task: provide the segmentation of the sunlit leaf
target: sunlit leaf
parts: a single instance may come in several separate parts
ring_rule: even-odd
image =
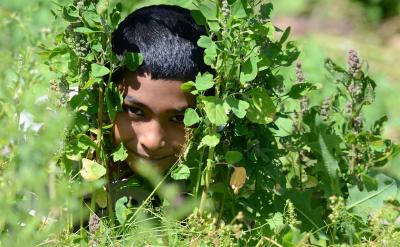
[[[203,74],[198,74],[196,77],[196,79],[195,86],[197,90],[202,91],[212,88],[214,86],[213,75],[207,72]]]
[[[223,102],[220,98],[213,96],[208,96],[203,99],[204,107],[205,112],[210,122],[216,125],[223,125],[228,121],[228,117],[225,112],[225,110],[223,106]]]
[[[171,177],[176,180],[183,180],[188,179],[190,175],[190,168],[183,164],[182,164],[178,166],[171,172]]]
[[[203,137],[198,148],[199,149],[204,146],[213,147],[217,146],[220,140],[220,135],[216,134],[212,135],[207,135]]]
[[[185,126],[191,126],[199,122],[200,120],[200,118],[197,113],[195,109],[191,108],[187,108],[189,109],[186,109],[184,117],[184,122]]]
[[[93,181],[97,180],[106,174],[106,168],[94,161],[84,158],[82,160],[82,168],[80,172],[81,175],[85,180],[90,182]]]
[[[122,144],[124,143],[120,143],[118,150],[116,151],[112,154],[113,158],[114,163],[115,162],[120,161],[124,161],[128,156],[127,150],[126,149],[124,145]]]
[[[92,64],[91,65],[91,72],[92,76],[97,77],[102,77],[110,73],[109,69],[106,67],[105,66],[94,63]]]

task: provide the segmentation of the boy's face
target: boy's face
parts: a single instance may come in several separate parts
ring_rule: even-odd
[[[127,161],[132,170],[136,171],[137,164],[142,160],[149,162],[162,171],[170,167],[177,159],[185,140],[185,130],[183,122],[184,114],[185,110],[189,107],[194,107],[195,103],[195,99],[193,95],[182,92],[180,88],[182,81],[158,79],[154,81],[149,74],[140,75],[133,72],[127,72],[124,76],[123,80],[120,84],[120,89],[123,93],[123,111],[118,113],[114,122],[113,129],[113,136],[117,145],[123,142],[128,151],[128,156]]]

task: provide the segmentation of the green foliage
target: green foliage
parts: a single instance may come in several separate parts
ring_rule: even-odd
[[[117,148],[111,140],[111,128],[116,115],[122,108],[122,97],[111,76],[123,65],[134,71],[144,60],[141,54],[129,53],[119,60],[111,51],[110,35],[121,19],[122,5],[111,1],[59,1],[53,11],[57,24],[65,25],[65,30],[55,34],[53,43],[41,45],[40,55],[46,65],[38,66],[38,59],[29,48],[20,52],[21,56],[12,73],[7,74],[1,82],[4,89],[0,93],[0,123],[5,130],[0,133],[0,207],[3,211],[0,217],[0,245],[9,246],[27,244],[92,245],[105,246],[110,244],[136,246],[149,245],[176,246],[315,246],[395,243],[400,240],[398,231],[399,203],[398,181],[377,171],[399,152],[399,146],[382,137],[382,126],[387,118],[383,116],[371,126],[366,126],[362,110],[373,103],[376,84],[362,69],[360,60],[354,51],[350,52],[348,68],[344,69],[329,59],[324,63],[329,75],[326,83],[332,83],[330,96],[317,104],[310,105],[312,94],[320,87],[305,79],[300,62],[296,66],[296,82],[286,81],[280,73],[282,68],[292,66],[300,54],[293,42],[289,41],[290,27],[283,31],[274,27],[270,20],[272,4],[249,0],[218,1],[214,0],[172,1],[168,3],[190,6],[197,21],[207,25],[207,35],[200,38],[197,44],[205,49],[204,61],[214,69],[215,74],[198,74],[194,82],[182,83],[182,90],[196,95],[197,107],[185,111],[184,123],[188,128],[188,141],[179,161],[161,176],[150,165],[138,164],[137,174],[120,182],[113,167],[128,158],[127,150],[121,143]],[[39,82],[53,78],[50,90]],[[177,185],[182,186],[187,197],[183,202]],[[90,207],[90,216],[88,226],[82,224],[88,218],[84,211]],[[104,210],[109,214],[100,219],[96,214]],[[132,196],[121,196],[126,189]],[[90,195],[90,206],[84,196]],[[155,193],[161,201],[156,203]],[[40,68],[40,74],[33,68]]]

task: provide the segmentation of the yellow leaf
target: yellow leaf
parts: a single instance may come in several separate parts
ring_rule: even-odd
[[[83,158],[82,161],[82,168],[80,172],[81,176],[87,181],[92,182],[90,181],[94,181],[100,178],[106,174],[106,169],[102,166],[96,162],[85,158]]]
[[[245,183],[246,179],[246,171],[244,167],[234,167],[234,170],[231,176],[230,183],[231,187],[234,191],[235,195],[236,194],[238,193],[240,188],[242,188]]]

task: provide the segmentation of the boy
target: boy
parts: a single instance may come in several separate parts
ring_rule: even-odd
[[[122,142],[128,150],[127,162],[132,170],[136,172],[138,161],[143,160],[152,164],[160,171],[168,169],[177,159],[185,140],[185,131],[183,121],[185,109],[195,106],[195,99],[193,95],[183,92],[180,87],[183,82],[194,79],[198,72],[203,72],[211,70],[203,63],[203,49],[199,48],[196,43],[200,36],[205,34],[204,30],[195,23],[191,15],[190,11],[176,6],[159,5],[147,7],[137,10],[124,19],[114,32],[112,39],[112,51],[121,58],[127,52],[140,52],[144,58],[143,64],[134,72],[127,69],[123,69],[121,78],[118,82],[123,95],[123,111],[117,114],[113,127],[113,135],[117,146]]]

